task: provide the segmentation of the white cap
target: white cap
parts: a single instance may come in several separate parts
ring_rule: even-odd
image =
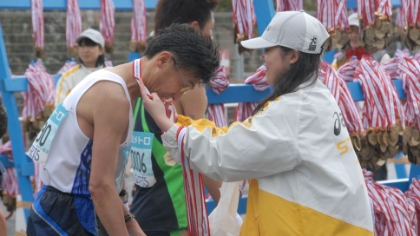
[[[101,33],[98,31],[91,28],[88,29],[84,31],[77,37],[76,42],[77,43],[79,44],[79,41],[83,38],[87,38],[98,44],[103,48],[104,48],[105,41]]]
[[[350,26],[355,26],[360,27],[359,24],[358,14],[356,13],[351,14],[348,18],[348,21]]]
[[[286,11],[282,12],[278,12],[271,21],[261,37],[243,41],[241,43],[244,48],[255,49],[266,48],[276,46],[282,46],[300,51],[305,53],[314,54],[320,54],[322,51],[322,47],[324,43],[330,36],[321,22],[303,11]]]

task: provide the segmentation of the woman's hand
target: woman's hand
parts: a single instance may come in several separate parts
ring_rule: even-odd
[[[152,117],[161,130],[165,132],[169,130],[174,124],[174,122],[169,119],[166,115],[166,111],[164,105],[164,104],[160,98],[156,93],[151,93],[151,95],[148,95],[145,89],[144,85],[142,81],[140,81],[140,89],[141,95],[143,102],[145,108]]]

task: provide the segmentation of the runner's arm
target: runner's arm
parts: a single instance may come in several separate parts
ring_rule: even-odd
[[[95,96],[90,96],[91,100],[86,100],[83,102],[89,102],[92,108],[93,126],[94,127],[93,138],[91,172],[89,186],[90,191],[96,212],[109,235],[128,235],[127,228],[125,225],[124,216],[121,200],[116,189],[114,177],[117,165],[117,159],[120,145],[128,125],[128,117],[130,106],[123,89],[120,85],[110,82],[101,82],[96,84],[86,93],[94,93]]]

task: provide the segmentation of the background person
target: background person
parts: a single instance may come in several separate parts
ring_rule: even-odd
[[[206,120],[195,121],[180,115],[176,124],[165,116],[163,105],[157,94],[152,94],[151,100],[142,87],[142,96],[146,108],[159,126],[165,133],[162,137],[163,143],[176,161],[180,164],[179,148],[183,148],[186,160],[192,168],[212,178],[227,181],[251,180],[246,216],[241,229],[241,235],[373,235],[373,226],[368,195],[361,168],[355,153],[351,146],[349,134],[340,116],[341,112],[329,90],[317,77],[323,43],[329,36],[323,25],[315,18],[302,11],[288,11],[277,13],[261,37],[241,42],[245,48],[256,49],[265,49],[262,59],[267,69],[267,82],[273,85],[273,93],[258,105],[251,117],[241,123],[234,123],[229,128],[217,129],[213,123]],[[345,152],[336,147],[340,145],[349,145]]]
[[[88,75],[93,72],[104,67],[105,60],[104,56],[105,48],[104,50],[105,41],[101,33],[98,31],[90,28],[82,32],[76,40],[78,47],[78,64],[70,69],[61,76],[56,85],[56,91],[55,106],[62,102],[74,87]]]

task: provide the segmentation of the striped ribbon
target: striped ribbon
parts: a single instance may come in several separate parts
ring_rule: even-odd
[[[229,87],[229,81],[226,76],[224,66],[220,66],[215,72],[215,77],[210,81],[209,86],[210,89],[217,94],[221,94],[224,91]],[[210,104],[208,107],[208,119],[212,121],[216,124],[217,127],[221,127],[228,126],[228,124],[224,109],[224,104],[222,103],[220,104]]]
[[[412,207],[407,201],[401,190],[376,183],[373,180],[373,173],[365,170],[362,171],[364,175],[369,197],[372,201],[374,217],[374,225],[375,235],[388,236],[413,236],[417,235],[414,228],[414,218],[412,213],[414,209]]]
[[[252,84],[255,90],[259,91],[263,91],[267,89],[269,89],[270,85],[266,82],[266,68],[264,64],[257,69],[255,73],[248,77],[244,82],[246,84]],[[252,113],[256,107],[258,103],[239,103],[238,106],[238,110],[236,118],[236,121],[240,121],[241,122],[243,121],[252,115]]]
[[[82,26],[82,21],[80,9],[78,2],[78,0],[67,0],[66,24],[66,33],[67,47],[70,48],[77,46],[76,40],[79,35],[81,34]]]
[[[417,23],[420,22],[420,13],[419,15],[420,7],[420,2],[417,0],[401,0],[401,8],[404,8],[405,17],[402,18],[407,21],[407,25],[411,27],[418,26]]]
[[[189,161],[189,157],[185,155],[184,148],[184,139],[187,128],[181,125],[178,130],[177,135],[177,139],[180,158],[183,169],[184,181],[185,198],[187,206],[188,224],[188,236],[210,236],[210,230],[208,217],[207,210],[207,206],[205,201],[204,190],[204,186],[202,178],[202,175],[198,172],[190,168]]]
[[[355,72],[359,65],[359,64],[357,59],[354,59],[344,64],[338,69],[338,73],[345,81],[349,82],[353,82],[355,78]]]
[[[399,48],[395,53],[395,57],[381,64],[380,63],[381,68],[382,68],[389,74],[391,78],[395,79],[400,78],[400,69],[398,68],[401,60],[405,57],[410,57],[409,52],[407,49],[403,50],[399,50]]]
[[[416,235],[420,235],[420,226],[419,221],[420,223],[420,182],[417,178],[413,178],[409,190],[407,190],[404,194],[407,200],[407,202],[411,207],[411,211],[415,210],[413,211],[415,212],[410,212],[412,215],[414,228]]]
[[[43,7],[43,1],[41,0],[31,0],[31,17],[32,21],[33,33],[32,35],[36,49],[43,49],[44,47],[44,28]]]
[[[115,7],[113,1],[114,0],[101,0],[100,3],[101,3],[100,10],[101,14],[100,19],[100,30],[105,39],[105,43],[111,46],[114,40],[115,20],[114,21]]]
[[[4,173],[3,173],[1,186],[3,194],[8,196],[15,197],[19,194],[19,186],[15,169],[15,167],[9,167],[5,168],[6,172]],[[10,140],[0,146],[0,154],[7,155],[10,162],[14,162],[14,160],[12,154],[12,147],[11,142]]]
[[[373,25],[376,18],[377,17],[378,17],[382,20],[392,20],[392,4],[391,0],[357,0],[358,15],[362,18],[365,27]]]
[[[330,90],[342,112],[343,117],[347,128],[349,132],[353,134],[362,132],[365,130],[362,122],[357,108],[352,98],[345,81],[335,70],[329,63],[325,62],[321,62],[320,67],[319,74],[319,78]]]
[[[407,12],[406,7],[408,6],[407,4],[407,0],[401,0],[401,7],[397,10],[397,14],[395,24],[396,26],[401,28],[404,29],[407,25]]]
[[[365,105],[363,109],[364,124],[368,126],[364,128],[390,128],[393,124],[394,126],[399,119],[403,128],[405,127],[405,116],[395,87],[389,75],[380,67],[378,62],[367,56],[364,56],[359,62],[359,66],[356,70],[355,75],[355,80],[360,82],[365,98]]]
[[[380,17],[382,19],[392,20],[392,4],[391,0],[375,0],[375,15]]]
[[[349,28],[348,18],[346,4],[347,0],[330,0],[332,1],[317,0],[317,10],[316,15],[317,17],[327,30],[327,31],[331,33],[338,29],[342,31],[344,30],[348,30]]]
[[[23,120],[31,119],[31,120],[35,119],[39,116],[46,106],[53,106],[55,93],[54,79],[51,75],[47,73],[45,68],[42,64],[42,60],[38,60],[35,64],[29,66],[29,67],[24,74],[28,81],[28,91],[22,93],[23,95],[24,104],[22,114]]]
[[[254,29],[253,27],[256,21],[256,17],[254,9],[253,0],[232,0],[233,20],[237,30],[236,32],[238,35],[247,36],[248,39],[252,38],[254,34]]]
[[[2,190],[3,194],[12,197],[16,197],[20,192],[16,171],[14,167],[9,167],[4,169],[7,171],[4,174],[3,172],[2,181]]]
[[[337,0],[326,1],[322,0],[317,0],[317,9],[316,16],[319,20],[324,26],[327,30],[329,32],[334,32],[336,28],[335,18],[337,11]]]
[[[276,0],[276,10],[277,12],[288,11],[298,11],[303,9],[303,1],[301,0]]]
[[[400,71],[401,79],[403,83],[403,88],[406,95],[405,114],[407,118],[407,122],[409,126],[417,125],[417,127],[420,127],[420,112],[419,108],[420,102],[420,81],[418,76],[420,73],[420,61],[413,58],[408,58],[406,57],[401,59],[398,68]]]
[[[131,41],[137,43],[143,43],[145,44],[147,36],[147,24],[146,9],[145,5],[144,0],[133,0],[133,13],[131,21]]]

